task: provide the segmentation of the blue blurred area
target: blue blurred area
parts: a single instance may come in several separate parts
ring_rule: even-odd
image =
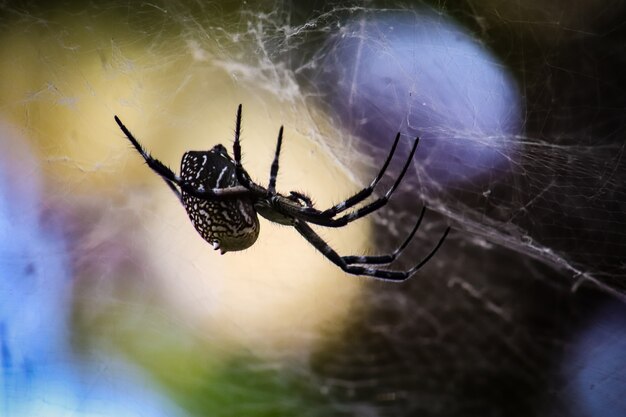
[[[619,302],[613,301],[605,304],[591,317],[590,324],[581,331],[573,346],[573,352],[565,361],[567,387],[566,391],[570,402],[576,404],[582,415],[593,417],[619,417],[626,416],[626,306]]]
[[[357,19],[350,20],[327,42],[320,55],[322,63],[312,76],[313,84],[319,90],[332,113],[351,131],[378,148],[387,149],[397,131],[412,138],[419,135],[422,140],[416,157],[427,175],[425,183],[466,187],[472,183],[485,184],[495,176],[508,173],[511,163],[515,162],[522,122],[522,102],[517,86],[505,67],[483,45],[444,15],[425,10],[409,11],[370,12]]]
[[[0,197],[0,416],[167,416],[180,415],[167,401],[161,398],[149,388],[149,383],[124,362],[102,355],[95,363],[79,363],[70,346],[71,331],[68,327],[72,293],[72,268],[70,252],[60,224],[49,215],[43,217],[40,212],[38,167],[34,160],[18,139],[0,127]]]

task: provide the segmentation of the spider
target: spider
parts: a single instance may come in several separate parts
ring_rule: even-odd
[[[240,142],[242,107],[238,105],[233,149],[234,159],[229,155],[225,147],[219,144],[208,151],[188,151],[182,157],[180,175],[176,174],[164,164],[150,155],[116,115],[115,120],[123,132],[151,169],[162,178],[179,199],[198,233],[217,250],[223,254],[229,251],[238,251],[250,247],[257,239],[260,227],[257,213],[272,222],[294,227],[305,239],[328,259],[348,274],[368,276],[387,281],[404,281],[431,259],[441,246],[449,231],[449,226],[433,250],[422,260],[410,269],[402,271],[373,267],[392,263],[409,243],[418,229],[427,208],[423,207],[420,215],[410,234],[402,244],[390,254],[373,256],[341,256],[331,247],[310,227],[308,223],[333,228],[342,227],[379,209],[385,205],[403,178],[411,162],[420,139],[415,138],[408,158],[395,182],[383,196],[356,209],[354,207],[372,195],[375,187],[383,176],[394,154],[400,139],[400,132],[396,136],[390,151],[379,172],[369,185],[345,200],[325,210],[317,210],[309,197],[295,190],[283,195],[275,190],[284,127],[279,128],[277,143],[267,188],[253,182],[241,163],[241,149]]]

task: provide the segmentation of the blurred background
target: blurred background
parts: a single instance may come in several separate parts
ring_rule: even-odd
[[[489,0],[478,2],[189,1],[0,3],[0,416],[621,416],[626,414],[626,168],[623,158],[626,128],[626,3],[592,0],[554,2]],[[395,284],[344,274],[291,229],[261,220],[261,236],[249,250],[219,255],[195,231],[179,202],[131,146],[112,118],[116,114],[153,155],[177,171],[184,151],[232,145],[236,107],[243,103],[243,163],[255,181],[266,184],[279,126],[285,126],[278,190],[307,192],[321,209],[337,203],[372,181],[398,132],[403,140],[378,193],[393,184],[415,135],[422,139],[405,179],[385,209],[341,229],[315,229],[343,255],[392,252],[408,235],[424,204],[429,209],[413,242],[390,269],[403,270],[413,266],[433,248],[448,224],[454,228],[438,254],[407,282]]]

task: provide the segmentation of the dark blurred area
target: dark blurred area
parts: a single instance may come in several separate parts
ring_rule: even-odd
[[[511,171],[491,178],[487,193],[479,193],[482,185],[474,182],[463,187],[435,188],[441,195],[432,200],[465,214],[468,225],[474,210],[493,223],[480,231],[486,238],[512,248],[471,245],[472,238],[461,231],[444,245],[441,269],[429,268],[427,273],[400,287],[374,286],[362,315],[350,330],[342,349],[350,355],[322,352],[316,357],[314,369],[336,383],[331,391],[344,401],[360,404],[364,399],[374,400],[375,415],[466,416],[500,415],[617,416],[626,412],[626,405],[620,395],[626,370],[622,335],[597,331],[608,326],[621,333],[626,327],[626,309],[623,305],[626,274],[626,168],[623,158],[626,124],[624,3],[584,2],[555,4],[487,2],[477,5],[461,2],[418,5],[442,11],[461,23],[494,52],[516,79],[524,102],[522,152],[512,158]],[[353,80],[371,69],[354,63],[370,45],[389,51],[400,22],[363,36],[367,22],[399,11],[389,2],[381,3],[391,11],[347,9],[343,22],[362,19],[353,33],[349,28],[321,60],[338,66],[318,66],[305,73],[303,83],[319,93],[329,114],[363,140],[365,152],[376,152],[381,131],[406,130],[402,121],[411,110],[412,97],[405,102],[396,99],[409,85],[387,78],[393,93],[380,92],[364,98],[365,102],[353,101],[354,81],[345,90],[334,87],[344,79]],[[404,214],[414,203],[414,196],[394,201],[394,215]],[[392,67],[400,60],[424,59],[418,46],[414,55],[384,57]],[[424,123],[417,123],[416,131],[423,136]],[[336,64],[354,48],[343,66]],[[381,236],[389,227],[382,224],[377,230]],[[358,47],[343,40],[352,36]],[[525,244],[511,243],[509,237]],[[394,245],[385,241],[387,251]]]

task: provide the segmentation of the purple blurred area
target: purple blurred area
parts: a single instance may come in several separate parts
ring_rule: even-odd
[[[572,345],[570,354],[564,361],[564,374],[567,381],[566,390],[567,398],[581,410],[583,415],[591,417],[618,417],[626,415],[626,305],[616,302],[612,302],[599,308],[597,312],[589,317],[587,325],[582,329]]]
[[[396,12],[370,12],[357,19],[350,20],[334,35],[328,39],[320,54],[320,64],[312,77],[312,82],[320,91],[331,112],[347,129],[378,149],[388,149],[397,131],[411,138],[418,136],[422,139],[416,158],[425,174],[424,183],[462,187],[488,182],[491,178],[507,173],[518,152],[517,135],[521,133],[522,101],[513,78],[495,56],[473,37],[447,17],[429,10]]]

